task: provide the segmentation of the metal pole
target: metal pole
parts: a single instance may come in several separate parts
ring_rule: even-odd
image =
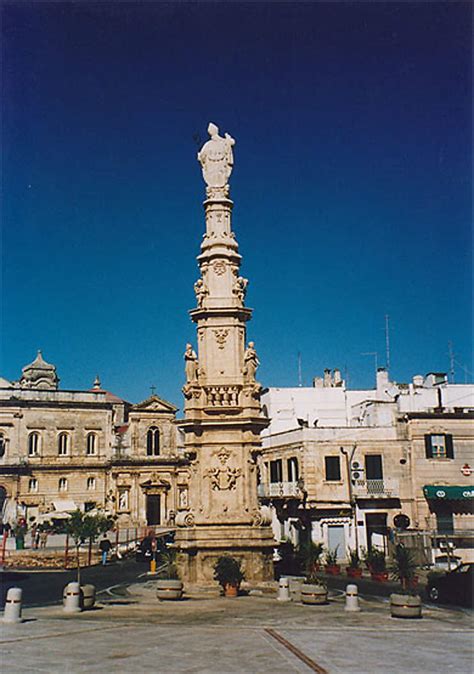
[[[66,534],[65,553],[64,564],[64,568],[67,569],[68,567],[68,562],[69,542],[69,534]]]
[[[0,554],[0,566],[3,566],[5,559],[6,546],[8,535],[8,531],[5,530],[3,534],[3,535]]]

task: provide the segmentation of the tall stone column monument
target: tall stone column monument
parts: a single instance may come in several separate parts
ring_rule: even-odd
[[[184,356],[186,381],[183,391],[185,398],[185,448],[190,461],[188,492],[182,499],[183,505],[176,518],[178,527],[176,541],[179,548],[178,562],[184,580],[203,583],[212,581],[214,563],[220,555],[229,554],[241,560],[248,581],[272,579],[271,555],[274,542],[268,519],[259,506],[257,495],[257,459],[261,450],[260,433],[268,422],[261,412],[260,397],[261,385],[255,380],[259,362],[253,342],[247,342],[246,325],[251,316],[251,310],[245,306],[247,280],[240,275],[241,258],[231,224],[233,203],[230,199],[228,182],[232,169],[234,139],[227,134],[221,138],[218,127],[211,123],[208,129],[210,137],[198,154],[206,186],[206,198],[204,202],[206,229],[198,258],[200,276],[194,285],[197,306],[189,312],[197,327],[197,348],[188,343]]]

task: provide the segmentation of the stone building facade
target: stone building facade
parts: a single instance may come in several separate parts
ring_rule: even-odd
[[[102,388],[98,378],[89,391],[68,391],[59,389],[59,380],[54,366],[46,363],[40,352],[32,364],[25,367],[18,382],[0,381],[0,502],[4,521],[14,521],[20,514],[28,519],[52,519],[55,514],[68,512],[77,507],[83,510],[103,509],[116,515],[120,526],[165,525],[173,521],[183,504],[183,496],[179,485],[188,481],[187,461],[178,446],[175,422],[176,408],[156,395],[134,406]]]
[[[327,548],[337,548],[340,558],[346,558],[348,548],[386,547],[390,536],[397,531],[397,514],[409,517],[408,532],[418,532],[432,555],[441,554],[446,536],[462,558],[473,558],[474,530],[472,476],[474,457],[474,386],[448,384],[445,375],[431,374],[424,377],[416,376],[409,385],[391,383],[386,370],[379,369],[376,388],[371,390],[348,390],[337,371],[335,376],[328,370],[323,378],[315,380],[314,388],[282,389],[266,389],[261,400],[271,421],[264,433],[259,490],[261,502],[272,506],[274,535],[278,539],[289,537],[296,541],[299,527],[310,524],[314,541],[322,541]]]

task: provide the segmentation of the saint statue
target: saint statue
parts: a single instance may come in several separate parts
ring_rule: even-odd
[[[243,302],[245,298],[247,286],[248,284],[248,280],[240,276],[236,280],[233,287],[233,292],[239,300]]]
[[[258,359],[257,353],[254,347],[254,342],[249,342],[246,350],[244,354],[244,373],[246,376],[247,381],[255,381],[256,371],[260,363]]]
[[[198,364],[197,355],[193,349],[191,344],[187,343],[184,355],[186,379],[187,383],[194,382],[197,380],[197,376]]]
[[[233,156],[232,147],[236,142],[227,132],[224,137],[219,136],[219,130],[217,126],[211,122],[208,127],[208,132],[211,138],[206,142],[197,156],[198,160],[201,164],[203,173],[204,180],[209,188],[224,188],[227,184],[232,171],[233,163]]]
[[[209,293],[209,290],[204,282],[201,278],[196,281],[194,285],[194,289],[197,301],[198,307],[202,308],[204,300]]]

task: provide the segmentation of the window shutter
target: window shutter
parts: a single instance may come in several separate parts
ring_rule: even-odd
[[[446,450],[446,457],[450,459],[453,459],[454,457],[453,438],[451,434],[446,434],[445,436]]]
[[[426,435],[424,436],[425,440],[425,446],[426,458],[432,458],[432,450],[431,437],[430,435]]]

